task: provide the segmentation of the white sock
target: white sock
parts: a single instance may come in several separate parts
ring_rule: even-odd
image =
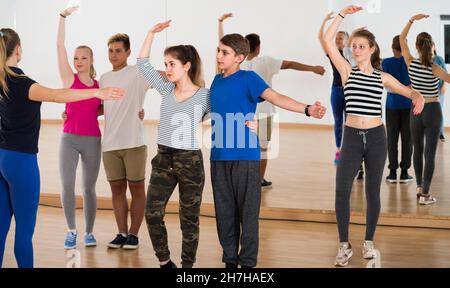
[[[122,236],[126,238],[128,235],[125,233],[120,233]]]

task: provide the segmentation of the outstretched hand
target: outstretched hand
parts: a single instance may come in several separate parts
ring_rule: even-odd
[[[322,106],[320,102],[318,101],[317,100],[308,110],[309,114],[313,117],[317,119],[322,119],[325,115],[327,110],[326,107]]]
[[[150,32],[154,33],[158,33],[163,31],[164,30],[169,27],[172,20],[167,20],[169,21],[162,22],[155,25],[150,31]]]
[[[73,13],[79,9],[79,6],[74,6],[70,7],[62,11],[61,14],[62,15],[66,17],[70,16]]]
[[[219,19],[220,22],[221,20],[221,22],[229,18],[233,17],[233,14],[231,13],[225,13],[227,14],[223,14]]]
[[[342,16],[351,15],[349,14],[354,14],[364,9],[361,6],[351,5],[343,9],[340,13]]]
[[[101,88],[103,89],[98,89],[98,91],[95,95],[96,98],[103,100],[117,100],[121,99],[124,95],[125,94],[125,90],[121,88]]]

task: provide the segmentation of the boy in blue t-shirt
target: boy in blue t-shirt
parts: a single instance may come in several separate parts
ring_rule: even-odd
[[[251,121],[255,115],[257,104],[265,100],[281,108],[322,119],[327,109],[317,102],[313,105],[306,105],[298,102],[271,89],[255,72],[240,70],[240,65],[245,59],[249,52],[249,43],[242,35],[233,34],[222,37],[217,52],[217,61],[218,67],[223,73],[216,76],[211,87],[211,117],[213,122],[211,160],[211,175],[219,240],[223,249],[223,260],[227,268],[236,268],[238,264],[245,268],[255,267],[257,263],[258,245],[258,221],[259,217],[261,184],[260,177],[260,149],[257,136],[246,126],[246,122]],[[239,241],[242,247],[239,252]]]
[[[412,143],[410,127],[410,117],[412,104],[411,100],[400,95],[390,92],[387,94],[386,109],[386,120],[388,147],[388,153],[390,173],[385,180],[389,183],[397,183],[397,169],[401,167],[400,183],[408,183],[414,180],[407,172],[411,166],[412,152]],[[399,35],[393,38],[392,47],[394,57],[383,59],[382,66],[383,71],[390,74],[405,86],[410,86],[411,84],[406,63],[402,55],[399,38]],[[398,141],[401,134],[402,149],[401,162],[399,167],[398,156]]]

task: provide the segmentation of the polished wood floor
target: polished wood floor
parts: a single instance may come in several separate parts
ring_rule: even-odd
[[[313,210],[330,212],[334,211],[335,168],[332,162],[335,153],[333,132],[328,128],[288,127],[279,129],[279,156],[269,162],[267,178],[275,183],[273,188],[262,192],[262,206],[272,208]],[[383,182],[381,188],[383,214],[406,217],[430,217],[446,219],[450,219],[450,144],[439,143],[437,155],[435,176],[432,185],[432,194],[437,197],[438,203],[434,205],[425,207],[419,207],[416,202],[416,187],[415,183],[404,185],[391,185]],[[58,164],[58,153],[61,130],[61,124],[44,124],[41,131],[39,160],[40,164],[42,185],[41,193],[59,195],[60,191],[60,184]],[[351,203],[352,211],[363,212],[365,208],[364,182],[355,182]],[[156,144],[157,126],[153,123],[146,123],[146,130],[149,147],[149,154],[147,164],[147,176],[151,170],[150,160],[156,154]],[[209,174],[209,149],[203,149],[207,179],[204,191],[204,203],[213,203],[211,184]],[[97,184],[97,194],[101,197],[110,197],[110,190],[102,166]],[[77,194],[80,195],[80,176],[77,180]],[[173,193],[172,201],[178,201],[177,193]],[[414,175],[413,168],[409,174]]]
[[[298,222],[260,221],[260,239],[259,268],[331,268],[337,251],[337,232],[336,225]],[[450,230],[388,227],[379,227],[376,236],[376,247],[381,251],[380,266],[386,268],[438,268],[450,267]],[[106,244],[116,235],[115,222],[112,211],[98,211],[94,232],[99,244],[94,248],[85,248],[81,239],[78,246],[81,258],[81,268],[99,267],[104,268],[154,268],[158,267],[145,226],[143,225],[140,232],[140,249],[135,251],[108,250]],[[40,206],[38,213],[38,220],[34,237],[35,259],[35,267],[52,267],[65,268],[68,261],[63,245],[66,225],[62,209]],[[207,268],[221,268],[221,248],[217,237],[215,219],[202,217],[201,222],[201,233],[196,267]],[[180,263],[181,237],[178,215],[167,215],[166,221],[172,258],[176,263]],[[351,241],[354,247],[354,254],[349,267],[360,268],[368,267],[369,262],[362,259],[360,250],[364,234],[364,226],[352,225],[350,229]],[[14,228],[13,223],[7,242],[4,260],[4,268],[17,267],[13,252]],[[77,223],[80,230],[84,228],[83,211],[77,210]]]

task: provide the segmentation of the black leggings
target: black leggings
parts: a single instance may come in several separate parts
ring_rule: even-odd
[[[380,188],[385,164],[387,156],[387,139],[384,125],[367,130],[363,130],[352,128],[346,126],[344,132],[344,140],[341,152],[341,157],[337,168],[336,181],[336,196],[335,203],[336,213],[340,242],[348,242],[348,234],[350,218],[350,197],[354,180],[361,164],[364,160],[366,172],[365,186],[367,203],[366,224],[366,235],[364,240],[373,241],[374,236],[381,208],[380,199]]]
[[[440,134],[440,130],[443,120],[443,113],[439,102],[426,104],[421,114],[417,116],[411,114],[411,131],[414,149],[414,155],[413,159],[416,177],[417,185],[423,188],[423,194],[427,195],[429,194],[432,178],[434,173],[435,165],[436,152]],[[423,163],[423,158],[425,158],[425,166]]]

